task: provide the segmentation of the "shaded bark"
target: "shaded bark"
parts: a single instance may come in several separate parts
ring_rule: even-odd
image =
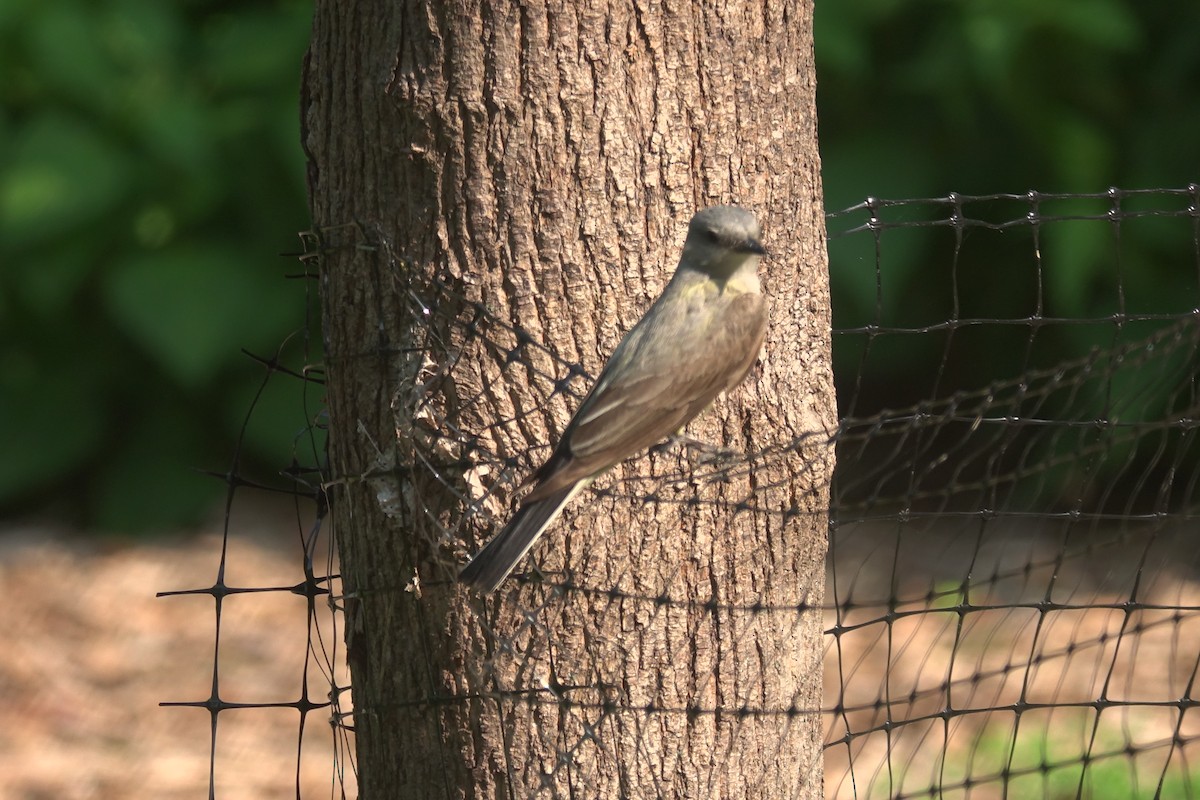
[[[326,333],[332,516],[340,548],[362,797],[820,797],[821,786],[821,613],[834,403],[829,358],[829,310],[814,101],[810,3],[716,3],[711,8],[541,3],[345,4],[319,0],[304,81],[303,118],[313,220],[326,239],[321,275]],[[592,376],[670,277],[692,211],[719,202],[737,202],[758,214],[771,255],[762,272],[773,315],[762,359],[745,384],[688,427],[689,435],[753,455],[722,469],[675,448],[631,460],[579,497],[519,570],[540,566],[545,582],[511,580],[486,602],[454,584],[456,570],[505,519],[515,484],[543,458],[588,385],[582,378],[559,384],[576,361]]]

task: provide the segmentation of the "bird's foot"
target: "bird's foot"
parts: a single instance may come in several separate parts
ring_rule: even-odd
[[[669,438],[662,446],[664,450],[673,447],[682,447],[694,452],[700,464],[718,463],[737,459],[741,455],[737,450],[721,447],[683,435],[676,435]]]

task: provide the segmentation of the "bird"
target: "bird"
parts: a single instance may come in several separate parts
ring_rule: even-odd
[[[598,476],[619,463],[672,436],[711,404],[717,395],[740,384],[756,362],[767,328],[767,309],[758,274],[759,259],[767,255],[755,215],[736,205],[719,205],[701,209],[691,218],[678,267],[660,296],[620,342],[562,434],[550,457],[522,485],[532,487],[510,520],[460,571],[458,580],[485,595],[495,591],[559,515],[563,508]]]

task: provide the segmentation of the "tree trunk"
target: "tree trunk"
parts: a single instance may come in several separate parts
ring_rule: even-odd
[[[701,6],[497,2],[345,3],[318,0],[304,83],[303,117],[314,225],[321,231],[332,519],[340,550],[361,795],[365,798],[419,797],[777,798],[821,796],[821,612],[834,402],[829,356],[829,309],[815,114],[810,2],[719,3]],[[671,276],[691,213],[718,202],[737,202],[758,214],[771,255],[761,270],[772,316],[761,361],[746,381],[688,427],[688,435],[748,454],[730,466],[675,447],[632,459],[582,494],[519,568],[543,580],[511,579],[484,600],[455,584],[456,569],[507,519],[517,484],[545,457],[595,373]]]

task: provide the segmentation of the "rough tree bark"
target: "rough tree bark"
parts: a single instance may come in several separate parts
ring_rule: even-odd
[[[326,236],[322,266],[333,521],[341,558],[362,797],[816,798],[822,795],[820,699],[821,606],[831,454],[823,440],[834,426],[824,228],[816,133],[810,2],[596,3],[484,0],[421,3],[317,1],[302,109],[313,222]],[[513,364],[488,338],[513,339],[500,328],[469,324],[476,303],[591,375],[671,276],[690,214],[717,202],[738,202],[758,214],[772,256],[762,270],[772,316],[763,357],[746,382],[688,428],[691,436],[754,454],[716,482],[677,449],[639,457],[597,484],[615,491],[583,494],[531,555],[547,582],[510,581],[486,602],[457,587],[452,576],[508,513],[504,502],[465,503],[494,483],[501,498],[542,458],[578,401],[553,387],[568,371],[531,346]],[[444,275],[466,298],[432,297],[433,315],[415,312],[409,293],[436,295],[429,278]]]

